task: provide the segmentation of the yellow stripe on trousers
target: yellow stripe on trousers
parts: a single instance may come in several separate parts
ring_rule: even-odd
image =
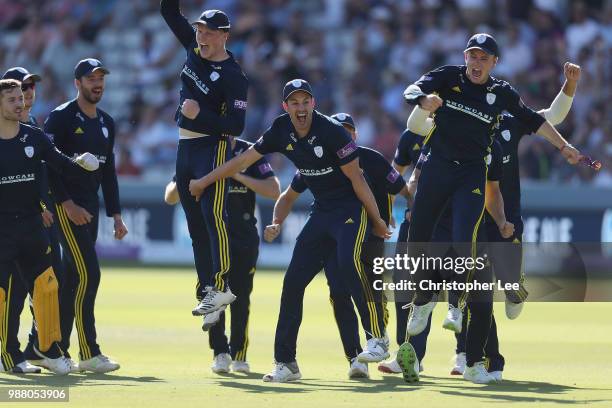
[[[81,355],[81,359],[86,360],[92,358],[90,349],[85,336],[84,330],[82,313],[83,307],[83,301],[87,285],[87,269],[81,252],[70,225],[70,222],[64,210],[60,205],[56,205],[57,212],[61,227],[73,257],[79,278],[79,282],[75,298],[74,306],[76,325]]]
[[[7,364],[3,369],[8,370],[13,369],[14,365],[12,358],[6,349],[6,342],[8,330],[8,323],[10,311],[10,302],[12,287],[12,281],[13,275],[10,275],[8,283],[8,290],[5,298],[4,313],[4,317],[1,323],[0,332],[1,352],[3,359]]]
[[[249,342],[249,338],[248,334],[249,330],[249,324],[250,320],[248,316],[247,319],[245,329],[245,339],[242,347],[235,357],[235,360],[240,361],[246,361],[246,353],[248,348]],[[247,313],[250,317],[250,303],[247,310]]]
[[[225,179],[221,179],[215,183],[215,193],[213,211],[215,221],[215,225],[218,237],[220,256],[220,269],[214,276],[215,287],[220,290],[225,290],[223,277],[228,272],[230,263],[229,254],[229,243],[226,225],[223,219],[223,214],[225,194]],[[218,145],[216,163],[216,168],[224,164],[227,145],[227,141],[221,140]]]
[[[485,211],[486,206],[483,198],[483,206],[479,217],[477,221],[473,230],[471,245],[471,255],[472,259],[476,259],[477,255],[477,242],[479,226],[483,218]],[[463,309],[467,300],[468,292],[464,290],[461,294],[458,304],[460,309]],[[475,268],[470,268],[467,273],[466,283],[471,282],[473,277]],[[485,161],[485,180],[487,179],[488,173],[488,167]]]
[[[367,217],[364,209],[362,206],[360,224],[354,249],[354,264],[357,270],[362,286],[367,307],[369,312],[371,329],[373,337],[382,337],[382,333],[380,333],[379,327],[377,310],[366,273],[363,268],[363,264],[361,260],[362,245],[364,241],[367,228]]]

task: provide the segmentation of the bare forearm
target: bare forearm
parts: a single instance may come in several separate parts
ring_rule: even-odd
[[[577,87],[577,81],[570,81],[566,80],[562,88],[563,93],[570,97],[574,97]]]
[[[546,120],[540,127],[537,132],[537,133],[541,135],[548,140],[551,144],[559,149],[561,149],[564,145],[569,144],[564,137]]]
[[[280,184],[277,177],[271,177],[264,179],[258,179],[239,173],[235,175],[234,174],[233,178],[255,192],[255,193],[267,198],[273,199],[277,199],[280,194]]]
[[[491,188],[487,187],[486,192],[485,201],[485,205],[487,210],[496,223],[498,227],[503,225],[506,221],[506,218],[504,210],[504,203],[503,198],[501,192],[498,188]]]
[[[274,207],[272,224],[282,224],[292,210],[295,201],[288,197],[287,193],[282,193],[276,202]]]

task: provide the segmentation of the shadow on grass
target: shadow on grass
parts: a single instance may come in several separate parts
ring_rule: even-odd
[[[13,386],[36,386],[59,387],[67,387],[83,385],[92,386],[102,385],[137,386],[141,383],[161,383],[166,381],[157,377],[145,376],[128,376],[109,373],[110,374],[98,374],[94,373],[82,374],[71,374],[64,376],[60,376],[48,373],[43,374],[9,374],[0,376],[0,386],[10,385]]]
[[[467,383],[462,378],[423,376],[418,383],[411,384],[405,383],[401,377],[395,376],[386,376],[381,380],[362,379],[358,380],[341,380],[323,381],[312,378],[308,378],[284,384],[262,382],[259,374],[245,377],[228,376],[224,379],[212,380],[218,385],[245,391],[249,393],[263,393],[306,394],[317,391],[343,391],[367,394],[408,392],[420,390],[426,390],[447,395],[478,399],[485,399],[491,402],[544,402],[564,404],[580,404],[612,401],[608,399],[581,399],[574,396],[570,399],[558,399],[553,397],[557,396],[566,398],[574,391],[612,391],[612,389],[592,388],[585,388],[544,382],[530,381],[512,381],[506,380],[501,383],[480,386]]]

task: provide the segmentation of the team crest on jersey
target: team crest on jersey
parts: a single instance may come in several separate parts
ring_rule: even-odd
[[[320,158],[323,156],[323,148],[320,146],[315,146],[314,148],[314,152],[317,157]]]
[[[491,163],[492,161],[492,155],[490,154],[488,154],[485,159],[485,161],[488,167]]]
[[[505,141],[510,141],[511,139],[511,132],[508,130],[503,130],[501,133],[502,136]]]
[[[486,96],[486,101],[491,105],[495,102],[496,98],[496,95],[492,93],[487,93]]]
[[[34,155],[34,147],[32,146],[26,146],[24,149],[24,151],[26,155],[28,158],[32,158]]]
[[[213,82],[219,79],[220,77],[219,73],[218,73],[215,71],[214,71],[210,74],[210,78]]]
[[[102,132],[104,136],[104,137],[108,139],[109,133],[107,128],[106,127],[102,127]]]

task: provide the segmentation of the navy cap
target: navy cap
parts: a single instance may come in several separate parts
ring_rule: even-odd
[[[229,30],[231,27],[229,19],[227,15],[223,11],[219,10],[206,10],[200,15],[199,19],[191,23],[192,25],[199,24],[203,24],[210,28],[214,30]]]
[[[14,79],[23,82],[29,79],[31,79],[35,82],[41,81],[41,77],[36,74],[32,74],[26,69],[22,67],[14,67],[7,70],[2,77],[2,79]]]
[[[337,113],[331,116],[331,117],[339,122],[343,125],[347,125],[354,129],[356,128],[355,125],[354,121],[350,114],[344,113]]]
[[[289,96],[298,91],[303,91],[314,97],[312,89],[309,83],[302,79],[293,79],[285,84],[283,91],[283,101],[286,101],[289,97]]]
[[[480,49],[490,55],[499,56],[499,49],[496,41],[491,35],[484,33],[479,33],[474,35],[470,38],[464,51],[468,51],[472,49]]]
[[[110,73],[110,71],[102,65],[101,61],[93,58],[87,58],[78,62],[74,69],[74,74],[76,79],[80,79],[84,76],[88,75],[98,70],[102,71],[105,75]]]

